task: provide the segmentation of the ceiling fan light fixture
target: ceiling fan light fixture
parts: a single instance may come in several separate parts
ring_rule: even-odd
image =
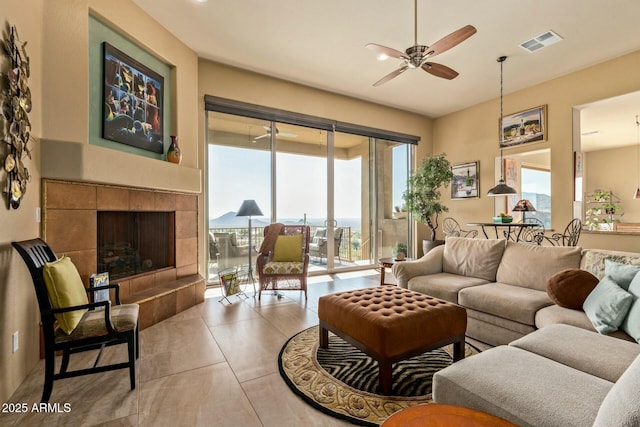
[[[435,76],[450,80],[458,76],[457,72],[446,66],[439,64],[427,62],[431,58],[448,50],[459,44],[477,32],[476,28],[471,25],[467,25],[438,40],[430,46],[417,44],[417,0],[414,0],[414,44],[408,48],[404,52],[374,43],[366,43],[365,47],[374,51],[378,60],[382,61],[388,58],[394,58],[402,60],[403,64],[397,69],[393,71],[374,83],[373,86],[379,86],[396,77],[408,69],[416,69],[421,68],[426,72]]]

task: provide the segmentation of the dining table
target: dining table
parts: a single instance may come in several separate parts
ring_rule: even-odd
[[[508,223],[498,222],[473,222],[465,224],[469,227],[481,227],[483,233],[486,239],[490,239],[487,233],[487,229],[493,228],[495,233],[495,238],[500,239],[500,230],[504,231],[503,235],[507,240],[512,240],[515,235],[515,241],[519,241],[523,230],[530,227],[538,227],[540,224],[532,223],[516,223],[512,222]]]

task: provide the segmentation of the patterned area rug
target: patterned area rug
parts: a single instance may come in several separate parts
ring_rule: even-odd
[[[335,335],[329,334],[329,349],[318,349],[318,326],[314,326],[294,335],[282,348],[278,361],[281,375],[292,391],[312,406],[330,415],[364,426],[379,426],[387,417],[401,409],[415,405],[431,402],[431,388],[433,374],[452,363],[453,346],[447,346],[396,364],[393,371],[393,389],[391,397],[377,394],[378,380],[378,369],[377,362]],[[466,357],[480,352],[468,343],[466,349]]]

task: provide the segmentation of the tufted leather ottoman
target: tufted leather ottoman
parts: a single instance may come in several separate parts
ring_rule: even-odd
[[[391,393],[392,383],[392,364],[421,354],[448,344],[454,344],[454,361],[464,358],[465,337],[467,318],[465,309],[459,305],[395,286],[378,287],[338,293],[320,297],[318,311],[320,330],[320,347],[328,348],[328,331],[333,332],[376,360],[379,365],[379,384],[381,392],[387,395]]]

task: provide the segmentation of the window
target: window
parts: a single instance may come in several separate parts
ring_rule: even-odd
[[[521,187],[522,199],[527,199],[532,203],[536,210],[535,212],[528,212],[526,217],[533,217],[537,218],[543,222],[545,228],[551,228],[551,171],[523,166],[521,168]]]

